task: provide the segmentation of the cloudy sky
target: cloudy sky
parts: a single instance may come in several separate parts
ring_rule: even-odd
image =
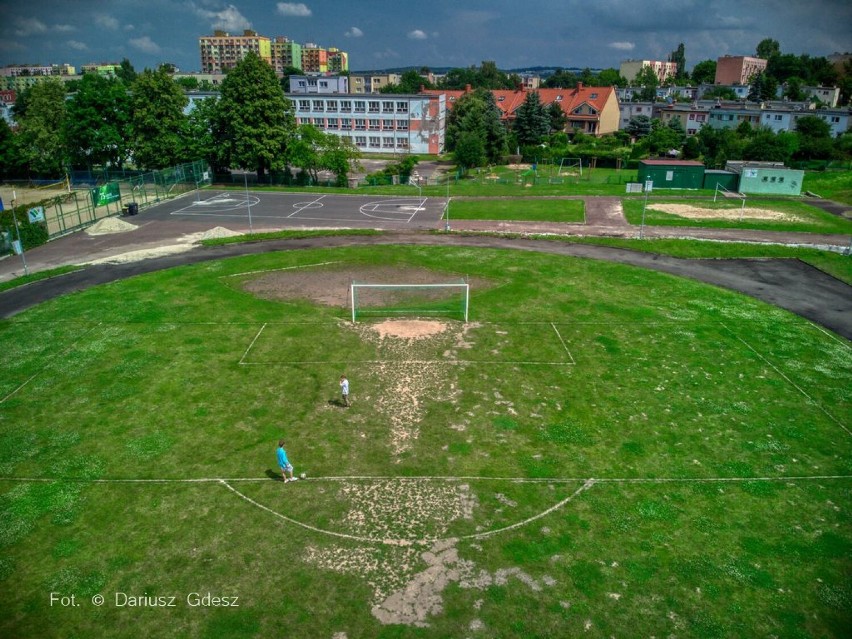
[[[777,39],[784,53],[822,55],[852,50],[852,3],[847,0],[650,0],[534,0],[306,0],[302,3],[267,0],[0,0],[0,65],[68,63],[78,67],[88,62],[117,62],[126,56],[138,70],[168,61],[186,72],[200,70],[198,38],[220,28],[235,34],[251,28],[268,37],[283,35],[299,43],[311,42],[348,51],[352,71],[408,66],[465,67],[493,59],[501,69],[541,66],[617,68],[620,61],[631,58],[662,59],[681,42],[685,43],[688,69],[697,62],[726,54],[750,55],[763,37]]]

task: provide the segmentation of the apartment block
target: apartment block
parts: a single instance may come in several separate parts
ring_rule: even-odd
[[[328,48],[328,71],[332,73],[341,73],[349,71],[348,55],[347,53],[336,48]]]
[[[199,39],[202,73],[215,74],[221,73],[236,66],[248,53],[252,52],[271,65],[271,43],[270,38],[258,35],[255,31],[245,30],[241,36],[231,35],[227,32],[218,30],[211,36],[204,36]]]
[[[326,73],[329,71],[328,62],[328,50],[314,43],[305,43],[302,48],[302,70],[306,73]]]
[[[75,67],[67,64],[53,64],[51,65],[10,65],[0,68],[0,77],[37,76],[72,76],[76,74]]]
[[[349,139],[363,153],[392,153],[437,154],[443,151],[446,120],[446,101],[443,95],[395,95],[368,97],[338,94],[319,94],[309,96],[291,93],[287,96],[293,101],[298,124],[311,124],[324,132]]]
[[[271,63],[276,73],[279,77],[283,77],[285,69],[290,68],[303,69],[302,56],[302,45],[292,41],[288,38],[283,36],[278,36],[273,39],[270,46],[271,54]]]
[[[750,83],[752,77],[766,69],[767,63],[765,59],[747,56],[731,56],[727,55],[717,59],[717,64],[716,73],[714,81],[714,85],[735,85],[733,84],[745,85]]]

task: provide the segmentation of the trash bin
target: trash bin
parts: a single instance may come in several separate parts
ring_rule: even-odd
[[[136,215],[138,214],[139,210],[138,203],[134,202],[130,202],[127,207],[127,214],[131,216]]]

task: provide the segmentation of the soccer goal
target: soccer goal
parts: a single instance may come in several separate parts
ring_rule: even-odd
[[[353,281],[350,286],[351,316],[354,324],[359,318],[369,317],[408,316],[416,317],[427,316],[444,316],[468,321],[469,300],[470,294],[469,284],[463,279],[454,282],[421,284],[385,284]]]

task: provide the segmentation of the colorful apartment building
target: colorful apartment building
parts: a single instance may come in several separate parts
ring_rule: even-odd
[[[336,48],[328,48],[328,71],[332,73],[343,73],[349,71],[348,55],[347,53]]]
[[[302,48],[302,70],[306,73],[326,73],[329,71],[328,62],[328,50],[314,43],[305,43]]]
[[[765,70],[767,66],[767,60],[761,58],[746,56],[734,56],[726,55],[717,59],[716,76],[715,74],[714,85],[745,85],[751,82],[752,77]]]
[[[394,95],[367,97],[337,94],[308,95],[291,93],[286,96],[293,101],[298,124],[311,124],[326,133],[348,138],[362,153],[392,153],[437,154],[443,152],[446,118],[446,103],[443,95]]]
[[[622,61],[619,71],[620,75],[630,82],[634,81],[644,68],[651,68],[654,72],[659,82],[662,83],[669,78],[675,77],[677,73],[677,62],[653,60],[631,60]]]
[[[39,76],[72,76],[76,74],[75,67],[67,64],[53,64],[51,65],[8,65],[0,68],[0,77]]]
[[[270,38],[258,35],[255,31],[245,30],[241,36],[234,36],[225,31],[216,30],[212,36],[204,36],[199,39],[202,73],[213,74],[221,73],[236,66],[249,52],[253,52],[268,63],[272,64]]]
[[[276,73],[279,77],[283,76],[286,69],[291,68],[302,69],[302,45],[292,41],[288,38],[284,36],[276,36],[271,43],[271,63]]]

